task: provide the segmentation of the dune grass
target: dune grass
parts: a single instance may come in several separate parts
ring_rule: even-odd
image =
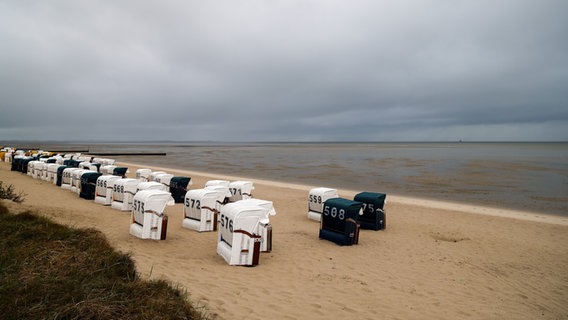
[[[129,255],[118,252],[111,247],[105,237],[96,229],[79,229],[66,227],[28,212],[13,215],[0,201],[0,319],[204,319],[203,315],[187,301],[187,292],[171,286],[168,282],[160,280],[141,280]]]

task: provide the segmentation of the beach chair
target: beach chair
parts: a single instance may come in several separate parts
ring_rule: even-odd
[[[37,161],[31,161],[28,165],[29,167],[28,171],[28,175],[29,174],[31,170],[31,176],[35,179],[42,179],[47,165],[46,163],[40,160],[35,160]]]
[[[363,214],[363,203],[341,198],[332,198],[324,201],[322,219],[320,225],[319,238],[334,242],[339,245],[349,245],[358,244],[359,234],[359,224],[357,220],[359,216]]]
[[[41,163],[41,161],[37,160],[32,160],[27,162],[27,175],[35,179],[37,179],[37,175],[35,167]]]
[[[104,175],[111,175],[113,174],[113,170],[118,166],[112,165],[102,165],[100,168],[100,172]]]
[[[209,185],[211,186],[206,186],[205,189],[211,190],[215,190],[223,196],[223,200],[217,203],[217,208],[220,212],[222,206],[228,203],[229,203],[229,199],[231,195],[231,193],[228,186],[218,185]]]
[[[384,230],[386,227],[386,212],[384,207],[386,203],[386,194],[381,193],[367,192],[362,192],[354,196],[354,201],[363,203],[363,214],[359,217],[358,221],[360,224],[361,229],[378,230]]]
[[[216,203],[224,200],[225,194],[219,192],[213,189],[195,189],[187,191],[185,197],[183,211],[184,217],[182,221],[182,227],[202,232],[207,231],[216,231],[219,211]]]
[[[84,169],[79,169],[75,167],[68,167],[64,169],[63,168],[62,176],[61,187],[62,189],[71,190],[72,184],[72,176],[74,172],[79,170],[83,170]]]
[[[34,178],[36,179],[43,180],[47,180],[47,174],[48,158],[40,158],[38,163],[35,164],[34,169]]]
[[[336,189],[321,187],[317,187],[319,188],[314,188],[309,191],[308,200],[308,211],[307,218],[317,221],[321,221],[321,216],[323,212],[323,205],[326,200],[339,197]]]
[[[170,192],[170,186],[171,178],[175,177],[172,175],[174,174],[164,173],[160,173],[155,175],[154,174],[153,181],[163,184],[165,187],[166,185],[166,191]]]
[[[137,185],[142,181],[138,180],[140,179],[126,178],[114,180],[111,207],[118,210],[125,211],[131,211],[132,207],[133,198],[136,193],[137,189]]]
[[[153,171],[153,173],[152,171],[148,177],[148,180],[151,181],[156,181],[156,177],[159,175],[163,174],[167,174],[167,172],[163,171]]]
[[[68,159],[67,165],[71,166],[72,167],[78,168],[80,164],[83,161],[79,160],[70,159],[69,161]]]
[[[276,215],[276,212],[273,205],[272,201],[251,198],[249,199],[241,200],[234,203],[241,205],[256,205],[262,207],[267,210],[264,218],[259,221],[258,231],[257,233],[261,235],[261,243],[260,252],[270,252],[272,249],[272,225],[270,224],[269,217]]]
[[[229,203],[222,207],[220,216],[219,225],[217,250],[217,254],[223,257],[226,262],[230,265],[257,266],[259,262],[261,241],[261,236],[258,232],[258,226],[260,222],[267,214],[268,209],[255,205],[240,205],[236,203]]]
[[[102,175],[97,178],[96,183],[95,195],[94,202],[104,205],[111,205],[112,201],[112,196],[114,183],[113,181],[120,179],[123,177],[106,174],[108,175]]]
[[[115,161],[116,160],[112,159],[102,158],[96,157],[92,159],[93,164],[94,163],[96,163],[101,165],[101,167],[109,165],[114,165]]]
[[[224,180],[210,180],[205,183],[205,187],[214,186],[220,186],[229,187],[230,181]]]
[[[72,168],[64,165],[59,165],[59,166],[57,169],[56,180],[55,184],[59,187],[61,187],[63,178],[63,173],[64,169],[70,168]]]
[[[96,183],[98,179],[102,174],[98,172],[92,171],[87,171],[81,175],[81,183],[79,197],[84,199],[91,200],[95,200],[96,190]]]
[[[229,183],[229,189],[231,193],[231,197],[229,198],[229,202],[235,202],[240,200],[252,198],[252,190],[254,190],[253,182],[249,181],[234,181]]]
[[[95,171],[84,169],[79,169],[74,171],[71,174],[71,186],[70,190],[75,193],[80,194],[81,184],[81,177],[84,173],[91,172],[97,172]]]
[[[5,163],[11,163],[13,158],[13,152],[6,152],[5,157]]]
[[[167,204],[169,206],[176,204],[175,203],[169,192],[157,190],[143,190],[134,195],[131,215],[130,234],[143,239],[166,240],[168,217],[163,212]]]
[[[59,164],[55,163],[49,163],[51,164],[47,164],[47,181],[51,182],[54,184],[56,184],[57,178],[57,170],[60,166]]]
[[[100,172],[100,170],[101,164],[98,163],[82,162],[82,166],[79,167],[82,167],[84,169],[93,171]]]
[[[186,194],[190,185],[192,185],[191,177],[179,176],[175,176],[170,178],[168,185],[169,185],[169,190],[176,203],[183,203]],[[167,183],[167,176],[160,181],[165,184]]]
[[[145,182],[141,182],[137,185],[137,189],[136,192],[138,192],[142,190],[156,190],[167,191],[167,187],[164,185],[158,182],[154,181],[143,181]]]
[[[142,180],[140,181],[142,182],[149,181],[149,177],[152,171],[150,170],[152,169],[142,168],[137,170],[136,171],[136,179]]]

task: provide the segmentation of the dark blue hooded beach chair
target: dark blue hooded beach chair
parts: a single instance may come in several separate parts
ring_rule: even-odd
[[[171,178],[169,188],[170,186],[170,192],[175,201],[175,203],[183,203],[184,201],[185,196],[188,190],[187,188],[191,181],[191,177],[178,176],[176,176]]]
[[[88,172],[81,175],[81,181],[80,179],[81,187],[81,191],[79,195],[81,198],[89,200],[94,200],[95,196],[96,186],[96,182],[98,178],[102,175],[102,173],[96,172]]]
[[[357,220],[362,211],[363,203],[341,198],[333,198],[325,201],[324,203],[319,235],[319,239],[325,239],[334,242],[339,245],[350,245],[357,244],[359,236],[359,224]]]
[[[354,201],[363,203],[363,215],[359,217],[359,222],[362,229],[377,230],[384,230],[386,227],[386,213],[384,207],[386,200],[386,194],[369,192],[362,192],[354,196]]]

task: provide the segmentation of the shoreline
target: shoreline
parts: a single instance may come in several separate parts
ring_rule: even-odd
[[[162,241],[140,239],[129,235],[130,214],[83,199],[48,182],[34,179],[19,172],[12,172],[6,163],[0,164],[0,180],[27,194],[23,205],[2,201],[16,212],[31,210],[65,225],[98,229],[105,234],[112,246],[131,255],[141,277],[168,280],[188,290],[191,301],[203,307],[212,319],[311,319],[322,320],[352,318],[374,320],[379,313],[382,319],[559,319],[568,317],[568,280],[565,269],[568,264],[568,225],[499,216],[498,211],[487,209],[491,214],[465,214],[471,207],[387,195],[387,229],[379,231],[362,230],[357,245],[345,247],[318,238],[319,223],[307,219],[307,186],[157,167],[118,162],[129,167],[128,177],[134,176],[135,170],[142,167],[190,176],[193,183],[190,189],[201,189],[206,179],[253,180],[255,198],[273,201],[277,214],[269,219],[273,229],[273,247],[270,253],[261,253],[259,265],[252,268],[229,266],[216,252],[217,232],[194,232],[181,226],[183,204],[166,207],[165,213],[169,216],[167,239]],[[350,197],[355,192],[339,189],[339,196]]]

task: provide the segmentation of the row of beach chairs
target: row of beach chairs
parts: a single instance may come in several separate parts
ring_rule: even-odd
[[[187,189],[192,183],[190,177],[176,177],[166,172],[143,169],[136,170],[136,178],[126,178],[127,168],[114,167],[114,162],[85,157],[76,154],[59,156],[36,156],[16,155],[12,160],[12,170],[27,174],[36,179],[44,180],[76,193],[81,197],[120,211],[127,211],[131,212],[130,234],[143,239],[166,240],[168,217],[164,212],[166,206],[183,203],[183,216],[182,227],[200,232],[216,231],[218,235],[217,252],[230,265],[256,266],[259,262],[260,252],[270,252],[272,248],[272,227],[268,217],[276,213],[271,201],[252,198],[253,183],[249,181],[236,181],[214,180],[208,181],[202,189]]]
[[[268,217],[276,214],[272,201],[252,198],[253,182],[247,181],[209,180],[202,189],[189,189],[191,178],[175,176],[166,172],[147,169],[136,170],[135,178],[127,178],[128,168],[115,166],[112,159],[85,157],[79,154],[47,156],[27,156],[20,153],[11,155],[12,169],[28,174],[34,178],[48,181],[78,194],[82,198],[122,211],[131,212],[130,234],[143,239],[166,240],[168,217],[164,213],[165,207],[179,203],[183,203],[183,214],[182,227],[200,232],[217,231],[217,252],[228,264],[252,266],[259,264],[259,252],[270,252],[272,248],[272,227]],[[317,187],[308,192],[308,219],[320,222],[319,238],[331,241],[339,245],[358,245],[360,229],[381,230],[386,229],[386,193],[361,192],[352,199],[341,198],[336,189]]]

